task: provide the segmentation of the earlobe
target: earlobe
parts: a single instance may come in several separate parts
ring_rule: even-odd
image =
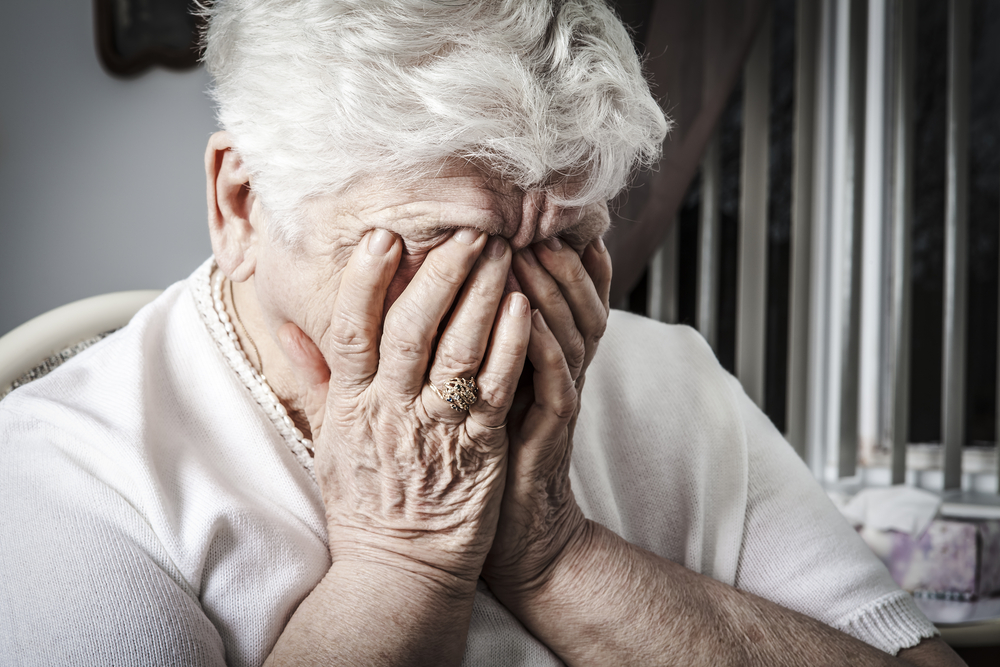
[[[215,259],[221,270],[233,280],[240,283],[254,274],[258,234],[252,219],[255,198],[247,171],[235,148],[230,134],[224,131],[213,134],[209,140],[205,156],[209,231]]]

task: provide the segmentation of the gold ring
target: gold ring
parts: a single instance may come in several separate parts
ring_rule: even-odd
[[[444,383],[443,389],[439,389],[433,382],[428,381],[429,385],[441,399],[448,402],[451,408],[457,411],[467,411],[478,399],[478,388],[474,377],[470,378],[453,378]]]

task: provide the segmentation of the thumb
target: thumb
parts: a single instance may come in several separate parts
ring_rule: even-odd
[[[312,441],[316,441],[323,422],[330,375],[330,370],[321,352],[314,342],[295,324],[288,322],[280,326],[277,332],[278,341],[286,357],[304,395],[304,407],[312,433]]]

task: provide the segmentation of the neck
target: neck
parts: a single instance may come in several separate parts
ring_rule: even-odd
[[[311,430],[302,407],[302,397],[297,380],[285,355],[280,348],[263,315],[252,278],[238,284],[227,279],[222,294],[226,310],[230,312],[239,343],[251,365],[266,378],[267,383],[282,403],[296,426],[307,438],[311,438]]]

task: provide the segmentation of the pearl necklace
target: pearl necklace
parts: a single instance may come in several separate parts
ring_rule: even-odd
[[[222,299],[222,292],[225,275],[211,262],[204,277],[205,283],[211,283],[211,294],[197,294],[205,320],[219,347],[229,364],[270,419],[293,453],[314,480],[313,464],[314,450],[313,444],[294,424],[283,405],[267,383],[266,378],[253,367],[241,346],[233,324]],[[215,317],[208,317],[209,313]]]

